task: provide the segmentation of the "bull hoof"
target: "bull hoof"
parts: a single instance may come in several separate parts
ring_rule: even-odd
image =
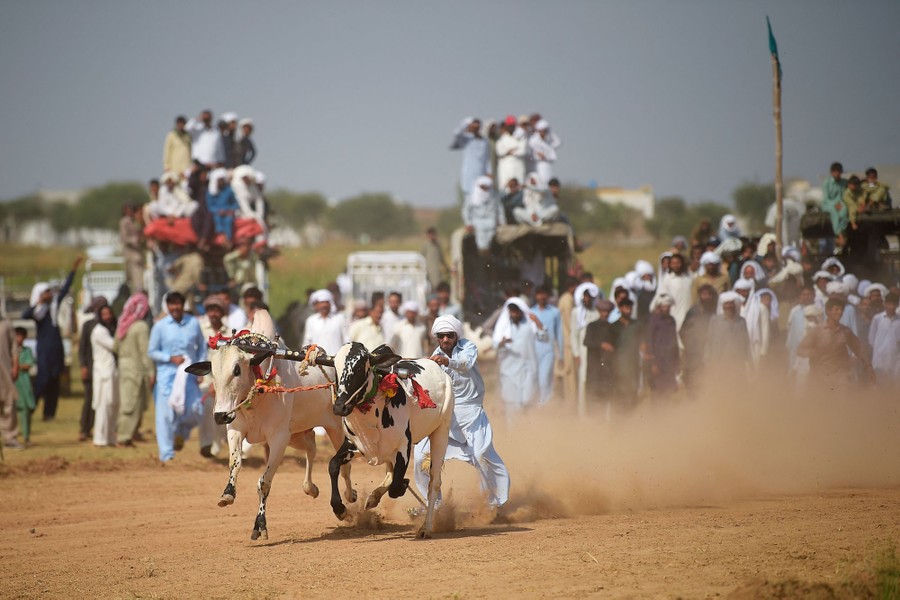
[[[432,539],[432,533],[430,530],[426,530],[424,523],[418,530],[416,534],[416,539]]]
[[[357,501],[358,497],[357,491],[354,489],[350,489],[349,493],[345,492],[345,499],[350,503],[354,503]]]
[[[232,495],[226,494],[221,497],[218,502],[218,507],[225,507],[234,503],[235,497]]]
[[[380,502],[380,498],[374,494],[370,494],[367,499],[365,506],[365,510],[370,510],[378,506]]]
[[[341,509],[339,510],[334,510],[334,513],[336,517],[339,521],[344,521],[348,516],[348,512],[345,507],[341,507]]]
[[[313,498],[317,498],[319,494],[319,490],[317,486],[311,483],[307,486],[304,486],[303,490],[305,494]]]
[[[251,537],[251,541],[255,541],[260,538],[263,540],[268,540],[268,535],[267,530],[253,530]]]

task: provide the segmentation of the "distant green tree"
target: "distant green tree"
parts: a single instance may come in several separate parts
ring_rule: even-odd
[[[5,201],[0,203],[0,220],[5,220],[11,218],[20,223],[41,219],[45,217],[47,213],[47,207],[41,198],[35,195],[28,195]]]
[[[664,197],[656,202],[654,217],[646,222],[646,228],[656,239],[665,239],[680,235],[688,237],[701,219],[706,218],[710,220],[715,227],[722,216],[728,212],[727,207],[709,201],[696,204],[687,204],[682,197]]]
[[[775,202],[775,193],[774,184],[761,184],[745,182],[736,188],[733,193],[733,198],[737,213],[747,219],[751,231],[744,233],[758,233],[764,231],[764,222],[766,213],[770,205]]]
[[[365,235],[376,241],[392,237],[403,236],[418,232],[418,228],[411,207],[395,202],[390,195],[383,193],[363,194],[343,200],[327,212],[327,220],[332,228],[356,238]]]
[[[322,219],[328,208],[327,200],[323,195],[317,192],[296,193],[288,190],[281,189],[265,194],[274,214],[272,218],[276,221],[281,221],[297,229],[310,222],[316,222]]]
[[[77,227],[85,227],[109,229],[117,229],[121,214],[122,205],[129,203],[141,203],[147,200],[147,193],[143,184],[136,182],[113,182],[102,186],[90,189],[81,196],[71,211],[71,220],[70,228]]]

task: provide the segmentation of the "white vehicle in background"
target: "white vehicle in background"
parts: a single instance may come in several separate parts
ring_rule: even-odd
[[[95,298],[102,296],[111,304],[117,297],[123,284],[127,282],[124,260],[113,246],[93,246],[86,249],[87,258],[85,262],[77,305],[76,320],[77,331],[81,332],[82,324],[94,316],[84,312]]]
[[[352,253],[348,256],[346,278],[348,289],[341,292],[345,295],[344,305],[350,309],[354,300],[363,300],[369,304],[373,292],[383,292],[386,296],[393,291],[401,293],[404,300],[416,300],[424,313],[427,309],[427,298],[430,291],[427,279],[426,262],[424,256],[417,252],[401,251],[365,251]],[[473,329],[468,322],[464,322],[464,336],[476,344],[480,359],[492,360],[495,356],[490,336],[485,335],[480,327]]]
[[[401,293],[404,300],[414,300],[424,308],[428,291],[428,287],[425,258],[417,252],[395,251],[377,252],[373,251],[351,253],[348,257],[346,274],[350,284],[349,297],[343,301],[346,306],[352,305],[352,300],[364,300],[369,303],[373,292],[383,292],[386,296],[393,291]]]

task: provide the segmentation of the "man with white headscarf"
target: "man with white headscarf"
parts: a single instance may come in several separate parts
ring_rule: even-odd
[[[599,312],[596,307],[596,302],[600,295],[599,287],[591,282],[583,282],[575,289],[574,296],[575,307],[572,311],[571,320],[571,348],[576,367],[577,379],[578,414],[583,417],[586,413],[586,381],[588,365],[587,354],[584,344],[584,338],[587,325],[600,318]]]
[[[792,300],[796,298],[804,283],[804,271],[801,262],[801,254],[798,249],[790,246],[787,246],[782,249],[782,268],[768,280],[768,286],[778,292],[783,299]]]
[[[37,365],[38,369],[34,389],[34,396],[36,401],[42,397],[44,401],[43,420],[48,421],[55,419],[60,389],[60,378],[63,370],[65,357],[62,336],[59,325],[60,317],[60,306],[67,295],[75,277],[76,272],[83,259],[79,256],[75,260],[70,272],[62,285],[44,282],[36,284],[32,290],[29,307],[23,313],[22,318],[34,320],[36,327],[37,355]]]
[[[480,176],[474,181],[472,191],[467,195],[462,212],[463,222],[468,232],[474,234],[476,246],[480,252],[486,253],[489,249],[498,225],[506,224],[504,212],[500,203],[492,192],[492,179],[487,176]]]
[[[430,358],[439,365],[451,379],[455,400],[454,413],[445,460],[458,460],[466,462],[476,468],[480,474],[482,492],[486,494],[489,505],[498,508],[508,502],[510,479],[506,467],[493,445],[493,434],[491,426],[483,407],[485,390],[484,382],[477,365],[478,350],[474,343],[462,337],[463,324],[453,316],[446,315],[437,318],[432,327],[432,334],[438,339],[439,345]],[[430,440],[426,437],[416,445],[414,453],[415,479],[419,490],[426,496],[430,479]]]
[[[710,319],[707,335],[706,350],[705,354],[707,365],[721,365],[733,374],[739,375],[738,380],[744,375],[743,369],[749,364],[750,358],[749,338],[746,322],[740,315],[741,306],[743,302],[742,296],[734,291],[728,291],[719,295],[718,302],[717,314]],[[734,377],[729,377],[729,381],[733,382]]]
[[[826,270],[820,270],[814,274],[812,280],[814,285],[815,297],[814,301],[821,311],[824,311],[825,302],[828,300],[827,287],[828,283],[834,281],[834,276]]]
[[[545,342],[547,335],[539,319],[532,314],[526,303],[517,297],[507,299],[493,332],[493,346],[497,351],[500,392],[506,406],[507,419],[511,422],[515,413],[523,407],[533,404],[539,397],[538,363],[536,343],[539,339]]]
[[[460,181],[460,188],[466,198],[476,189],[476,180],[480,177],[491,174],[491,159],[490,144],[481,134],[481,121],[476,118],[465,118],[455,133],[450,146],[450,150],[462,150],[463,154]]]
[[[326,289],[320,289],[311,294],[309,302],[317,312],[306,319],[302,343],[304,347],[314,343],[322,348],[328,353],[333,355],[349,340],[346,333],[344,316],[338,312],[331,292]]]
[[[738,225],[736,217],[732,214],[727,214],[721,217],[718,237],[721,243],[730,238],[741,238],[741,231]]]
[[[771,353],[773,339],[777,336],[779,315],[777,298],[773,291],[767,288],[763,288],[753,293],[747,307],[746,316],[752,361],[757,370]]]
[[[699,290],[705,285],[711,286],[718,295],[730,288],[730,279],[727,274],[721,270],[721,257],[713,251],[705,251],[701,257],[700,262],[701,271],[697,276],[693,278],[691,290],[691,300],[694,305],[699,301]]]
[[[626,275],[625,279],[629,282],[631,291],[633,291],[636,297],[636,305],[635,318],[640,319],[645,319],[649,317],[650,311],[650,305],[655,295],[658,284],[653,266],[647,260],[638,260],[635,264],[633,271],[634,275]]]
[[[559,208],[553,197],[549,192],[545,181],[536,171],[527,175],[525,182],[525,190],[523,196],[523,206],[513,208],[513,213],[517,222],[536,227],[555,220],[559,217]]]
[[[190,198],[182,187],[178,185],[179,179],[178,175],[171,172],[163,173],[161,180],[162,184],[160,188],[157,200],[150,202],[149,211],[152,218],[180,218],[189,217],[198,209],[198,203]]]
[[[425,327],[417,318],[421,310],[418,302],[410,300],[403,303],[398,311],[404,318],[394,325],[391,339],[389,344],[396,353],[405,358],[419,358],[425,355],[425,346],[427,339]]]
[[[231,186],[239,207],[238,217],[246,219],[255,219],[261,226],[264,221],[264,202],[256,181],[257,177],[255,169],[248,165],[241,165],[232,172]]]
[[[540,118],[535,125],[535,131],[530,137],[528,141],[528,148],[534,169],[544,182],[548,182],[554,177],[553,166],[557,159],[556,150],[552,144],[549,135],[549,123],[545,120]]]
[[[692,296],[693,280],[688,273],[684,258],[681,254],[675,253],[670,257],[669,266],[669,271],[661,277],[654,299],[649,309],[653,311],[658,303],[661,296],[667,295],[672,299],[671,314],[676,323],[676,329],[680,329],[692,304]]]

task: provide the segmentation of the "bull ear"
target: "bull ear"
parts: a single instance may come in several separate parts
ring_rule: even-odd
[[[254,356],[250,361],[250,366],[258,366],[265,360],[275,354],[271,351],[263,351],[265,352],[260,352],[254,355]]]
[[[401,359],[388,345],[382,344],[373,350],[370,354],[370,362],[374,368],[376,366],[382,369],[389,368]]]
[[[321,366],[334,367],[334,357],[325,355],[319,355],[314,358],[315,363]]]
[[[185,369],[186,372],[192,375],[199,376],[205,376],[210,374],[211,370],[211,361],[201,361],[192,364]]]

